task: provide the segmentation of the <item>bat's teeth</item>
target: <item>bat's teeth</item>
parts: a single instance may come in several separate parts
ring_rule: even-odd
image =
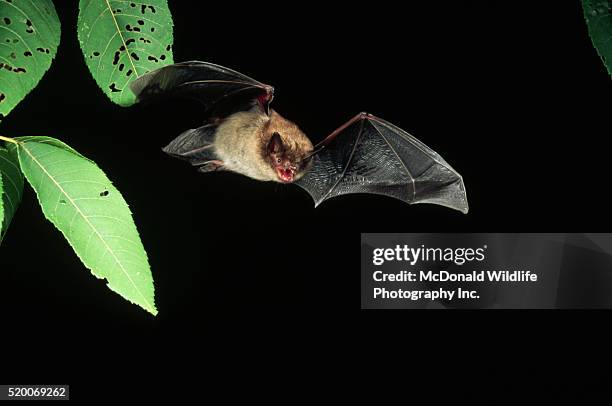
[[[295,177],[295,171],[291,169],[287,169],[277,168],[277,175],[282,182],[289,183],[294,181]]]

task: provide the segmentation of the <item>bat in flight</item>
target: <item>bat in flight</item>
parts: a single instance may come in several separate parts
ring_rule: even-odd
[[[188,161],[201,172],[232,171],[257,180],[296,184],[311,194],[316,206],[329,198],[351,193],[364,193],[390,196],[408,203],[433,203],[468,213],[468,205],[462,177],[439,155],[411,135],[390,123],[367,113],[360,113],[334,131],[326,138],[314,146],[296,124],[284,118],[270,107],[275,89],[231,69],[205,62],[191,61],[166,66],[142,76],[130,85],[139,102],[163,96],[193,97],[204,104],[205,123],[202,127],[185,131],[163,149],[168,155]]]

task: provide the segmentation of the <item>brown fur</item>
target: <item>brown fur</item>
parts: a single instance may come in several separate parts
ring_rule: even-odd
[[[236,113],[225,119],[216,132],[214,143],[215,152],[223,164],[224,169],[236,172],[258,180],[281,182],[271,162],[266,148],[272,136],[276,132],[280,135],[285,149],[285,156],[294,162],[300,163],[303,159],[313,148],[312,144],[306,136],[295,124],[279,115],[276,111],[271,110],[269,117],[257,106],[249,111]],[[299,179],[308,167],[305,163],[298,167],[294,180]]]

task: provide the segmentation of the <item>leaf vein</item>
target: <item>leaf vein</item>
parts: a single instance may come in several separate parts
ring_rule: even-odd
[[[65,197],[70,201],[71,205],[75,207],[76,212],[83,218],[87,225],[91,228],[103,245],[105,249],[103,252],[110,254],[116,264],[123,273],[134,289],[141,297],[144,302],[148,306],[150,311],[153,311],[154,307],[150,303],[135,283],[125,268],[123,264],[114,253],[108,243],[101,235],[97,229],[89,220],[89,218],[81,211],[80,207],[73,202],[71,197],[62,187],[57,181],[36,158],[27,147],[26,145],[22,144],[20,146],[28,155],[33,161],[56,186]]]

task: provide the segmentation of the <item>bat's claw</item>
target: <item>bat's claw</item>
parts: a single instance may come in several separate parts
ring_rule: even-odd
[[[217,171],[224,170],[223,165],[224,167],[224,162],[220,160],[214,160],[206,162],[204,164],[198,167],[198,172],[204,173]]]

